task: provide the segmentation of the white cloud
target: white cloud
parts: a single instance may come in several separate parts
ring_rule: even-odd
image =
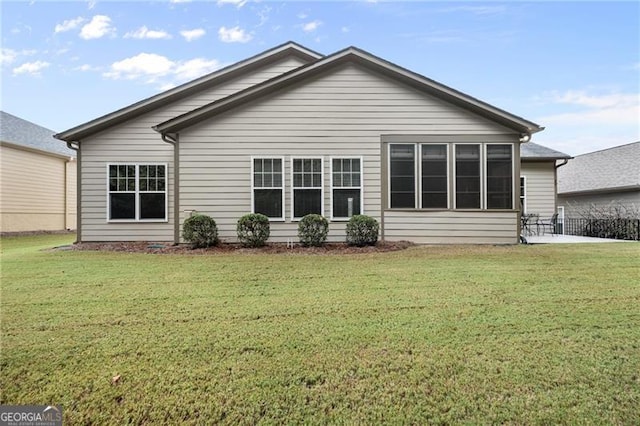
[[[151,79],[147,81],[153,82],[158,77],[164,76],[171,72],[172,68],[174,67],[174,63],[167,58],[161,55],[150,53],[140,53],[138,55],[115,62],[111,66],[109,72],[104,73],[105,77],[116,79],[135,79],[143,77]]]
[[[100,69],[97,67],[92,66],[88,64],[84,64],[73,69],[81,72],[96,71]]]
[[[104,15],[95,15],[89,23],[83,26],[80,33],[80,37],[86,40],[100,38],[106,35],[115,34],[115,28],[111,24],[111,20],[108,16]]]
[[[78,18],[63,21],[61,24],[57,24],[54,29],[54,32],[57,33],[69,31],[76,28],[82,23],[86,20],[82,17],[76,17]]]
[[[341,31],[344,33],[349,33],[350,31],[350,27],[344,26],[341,28]]]
[[[122,79],[133,80],[140,79],[147,83],[159,83],[162,89],[169,88],[186,81],[194,79],[220,68],[221,64],[216,60],[209,60],[202,58],[196,58],[185,61],[173,61],[166,57],[161,55],[150,53],[141,53],[137,55],[114,63],[110,66],[110,70],[102,74],[104,77],[114,79]]]
[[[316,31],[322,24],[322,22],[318,20],[314,20],[314,21],[309,22],[302,25],[302,27],[303,31],[308,33]]]
[[[248,1],[249,0],[218,0],[217,3],[218,6],[222,6],[226,4],[234,5],[238,8],[240,8],[244,6]]]
[[[40,72],[44,69],[50,66],[50,63],[42,61],[34,61],[36,62],[25,63],[13,69],[13,75],[28,74],[36,76],[40,75]]]
[[[97,1],[92,0],[88,1],[88,2],[87,6],[89,10],[93,9],[95,7],[97,3]]]
[[[18,54],[15,50],[7,48],[2,48],[0,51],[0,64],[4,65],[7,64],[11,64],[17,58]]]
[[[124,38],[147,39],[171,39],[172,37],[170,34],[163,30],[151,30],[146,27],[147,26],[143,26],[138,29],[134,31],[125,34]]]
[[[193,1],[191,0],[170,0],[170,3],[187,3]]]
[[[611,93],[603,94],[591,94],[584,90],[578,91],[571,90],[563,92],[552,92],[546,96],[552,104],[570,105],[580,107],[582,110],[556,114],[542,118],[548,122],[561,122],[574,124],[599,122],[602,123],[623,123],[638,122],[640,110],[640,94]]]
[[[304,12],[302,12],[298,14],[297,17],[302,20],[306,19],[309,16]]]
[[[235,42],[244,43],[249,42],[253,38],[251,34],[247,33],[242,29],[238,26],[231,28],[227,28],[223,26],[218,30],[219,39],[224,42],[229,43]]]
[[[200,38],[206,34],[205,30],[201,28],[196,28],[198,29],[186,30],[180,31],[181,36],[188,42],[199,39]]]

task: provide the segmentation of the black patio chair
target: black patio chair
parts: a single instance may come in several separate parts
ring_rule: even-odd
[[[558,217],[558,213],[554,213],[549,220],[538,220],[536,224],[539,233],[540,228],[542,228],[542,231],[543,235],[546,233],[547,227],[552,235],[556,234],[557,223]]]

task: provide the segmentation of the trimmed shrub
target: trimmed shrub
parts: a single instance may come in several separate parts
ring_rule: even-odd
[[[300,241],[303,246],[319,246],[323,245],[327,238],[329,225],[327,219],[320,215],[316,214],[308,214],[301,219],[298,226],[298,234]]]
[[[218,245],[218,232],[216,222],[209,216],[200,214],[196,214],[184,220],[182,235],[184,239],[191,244],[193,248],[202,248]]]
[[[353,215],[350,219],[346,226],[346,241],[349,245],[362,247],[368,245],[375,245],[378,239],[379,229],[379,224],[375,218],[365,215]]]
[[[253,213],[242,216],[237,223],[237,236],[242,245],[246,247],[263,247],[270,235],[270,225],[268,217],[259,213]]]

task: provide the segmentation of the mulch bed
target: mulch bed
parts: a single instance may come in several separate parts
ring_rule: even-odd
[[[287,248],[287,244],[272,243],[260,248],[245,248],[238,244],[222,243],[214,247],[195,249],[186,244],[174,245],[169,242],[164,243],[152,242],[93,242],[79,243],[58,248],[59,249],[73,250],[106,251],[137,253],[176,254],[206,254],[229,253],[284,253],[307,254],[351,254],[385,252],[403,250],[414,245],[413,243],[406,241],[393,242],[379,241],[375,246],[357,247],[349,246],[344,243],[328,243],[320,247],[303,247],[299,243]]]

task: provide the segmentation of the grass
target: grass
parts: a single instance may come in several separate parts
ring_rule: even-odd
[[[497,247],[418,247],[391,253],[340,255],[258,254],[168,255],[40,250],[72,241],[73,237],[52,235],[2,239],[2,353],[0,381],[1,404],[63,404],[65,424],[182,423],[204,424],[307,423],[387,423],[640,424],[640,245],[634,243]],[[122,377],[116,385],[110,382],[115,375]]]

